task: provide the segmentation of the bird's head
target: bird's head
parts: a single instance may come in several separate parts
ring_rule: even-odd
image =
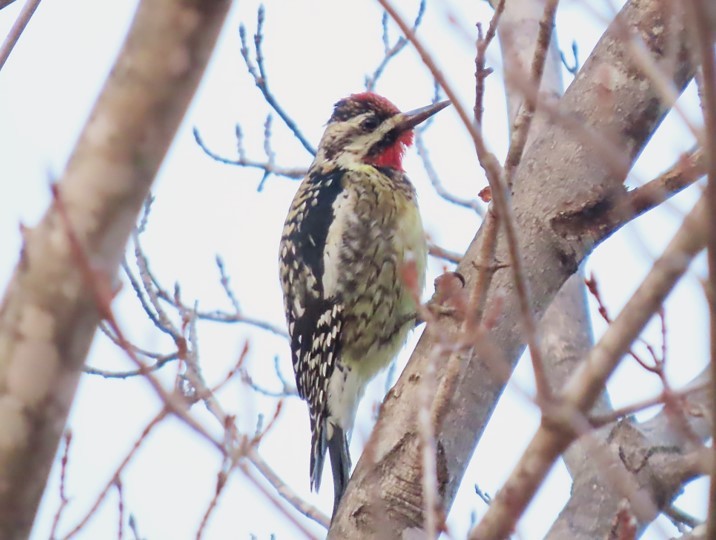
[[[413,143],[413,128],[448,105],[450,101],[442,101],[429,106],[403,113],[387,99],[372,92],[365,92],[352,95],[337,102],[320,143],[317,162],[333,162],[343,166],[358,162],[402,170],[402,158],[406,148]]]

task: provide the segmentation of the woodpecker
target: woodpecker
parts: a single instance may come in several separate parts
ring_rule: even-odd
[[[315,491],[319,490],[326,448],[330,456],[334,487],[334,515],[350,475],[349,439],[358,403],[368,382],[392,360],[404,343],[416,313],[415,294],[404,281],[402,271],[410,264],[417,272],[418,295],[423,288],[427,249],[414,187],[403,171],[402,160],[405,150],[413,141],[413,128],[448,105],[446,101],[403,113],[387,99],[371,92],[352,95],[337,102],[322,137],[315,157],[293,200],[284,226],[279,249],[280,277],[289,332],[293,366],[298,392],[308,405],[312,438],[310,458],[310,484]]]

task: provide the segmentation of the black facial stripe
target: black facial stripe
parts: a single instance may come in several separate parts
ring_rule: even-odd
[[[381,153],[382,151],[391,146],[398,140],[400,134],[397,129],[392,129],[385,134],[381,139],[372,145],[367,154],[369,156],[374,156]]]

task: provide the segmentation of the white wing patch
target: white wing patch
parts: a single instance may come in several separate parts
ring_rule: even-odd
[[[345,208],[350,204],[351,190],[345,190],[337,197],[332,206],[334,218],[329,228],[324,249],[323,256],[324,272],[323,270],[322,282],[324,297],[329,298],[335,295],[337,288],[339,277],[341,273],[340,264],[340,252],[343,242],[343,237],[349,212]]]

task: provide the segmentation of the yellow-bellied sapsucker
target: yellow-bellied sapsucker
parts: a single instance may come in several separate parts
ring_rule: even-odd
[[[367,92],[353,95],[337,102],[320,143],[316,156],[298,190],[288,213],[280,244],[280,273],[291,345],[293,365],[299,396],[308,402],[312,439],[310,466],[311,487],[319,489],[325,453],[329,449],[334,485],[334,514],[349,478],[350,464],[348,441],[358,403],[369,380],[392,360],[405,340],[416,310],[414,294],[404,282],[401,270],[408,264],[415,264],[420,291],[423,285],[427,249],[414,188],[402,170],[402,157],[406,147],[412,144],[414,127],[448,105],[446,101],[405,113],[400,112],[389,100]]]

